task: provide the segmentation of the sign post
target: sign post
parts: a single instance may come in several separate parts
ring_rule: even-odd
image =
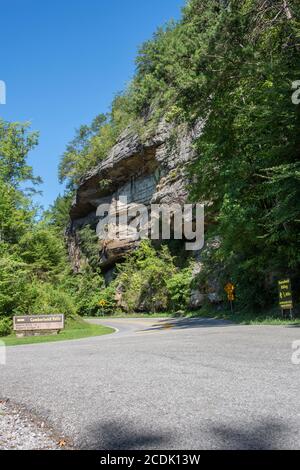
[[[293,318],[293,299],[292,292],[291,281],[288,277],[288,279],[280,280],[278,281],[279,295],[279,303],[282,313],[282,315],[284,315],[284,311],[289,310],[290,316],[290,318]]]
[[[233,312],[233,303],[235,300],[235,286],[231,283],[227,283],[225,287],[225,292],[227,293],[228,301],[230,302],[231,312]]]
[[[102,314],[104,318],[105,315],[105,310],[104,310],[107,304],[106,300],[102,299],[99,301],[99,305],[102,309]]]

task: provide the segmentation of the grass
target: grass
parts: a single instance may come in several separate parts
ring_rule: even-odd
[[[75,319],[67,319],[65,329],[61,331],[58,335],[40,336],[17,338],[14,334],[4,337],[0,337],[0,340],[4,342],[6,346],[12,346],[28,344],[49,342],[53,342],[69,340],[73,340],[85,338],[90,337],[101,336],[107,334],[113,333],[115,331],[113,329],[105,326],[97,325],[93,325],[88,323],[79,317]]]
[[[210,307],[205,307],[200,310],[195,312],[191,312],[187,313],[187,317],[196,318],[213,318],[217,319],[228,320],[234,323],[248,325],[300,325],[300,318],[288,319],[290,318],[283,318],[281,314],[278,309],[272,310],[268,312],[259,314],[251,312],[239,311],[237,310],[232,312],[225,310],[218,310],[214,308]]]
[[[159,312],[161,313],[119,313],[102,316],[88,316],[84,318],[89,319],[95,319],[99,320],[104,319],[116,319],[121,318],[119,319],[126,318],[163,318],[171,316],[175,316],[174,315],[173,313],[163,312],[164,313]]]
[[[208,306],[196,311],[192,311],[182,312],[181,315],[171,312],[144,314],[138,313],[109,315],[104,317],[106,319],[131,318],[158,318],[169,317],[174,318],[180,316],[188,318],[209,318],[227,320],[237,324],[252,325],[300,325],[300,318],[296,318],[292,320],[288,318],[283,318],[277,309],[260,314],[249,312],[235,310],[234,312],[224,309],[220,310],[211,306]],[[103,317],[90,317],[100,319]]]

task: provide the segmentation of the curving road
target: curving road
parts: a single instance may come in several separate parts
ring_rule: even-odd
[[[292,365],[292,341],[300,340],[300,328],[277,326],[238,326],[215,320],[115,319],[94,321],[118,328],[116,334],[73,341],[12,347],[7,349],[7,366],[0,366],[0,398],[7,398],[24,406],[48,422],[57,432],[70,438],[77,447],[95,449],[300,449],[300,365]]]

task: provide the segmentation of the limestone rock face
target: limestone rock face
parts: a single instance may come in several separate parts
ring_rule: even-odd
[[[80,229],[87,225],[96,229],[100,219],[104,228],[106,219],[96,214],[98,207],[106,204],[113,205],[122,197],[127,197],[127,207],[129,211],[137,205],[142,204],[148,207],[152,204],[162,204],[183,203],[187,201],[186,177],[186,165],[194,157],[193,140],[201,134],[203,125],[200,121],[193,129],[177,128],[165,122],[161,122],[153,136],[147,140],[142,142],[139,136],[129,128],[123,133],[106,158],[82,178],[70,211],[71,220],[67,233],[70,257],[72,261],[75,272],[80,272],[86,261],[80,250]],[[109,269],[129,251],[135,249],[139,242],[131,238],[116,237],[116,239],[102,239],[100,228],[99,247],[99,263],[104,271]],[[130,220],[133,225],[140,224],[141,220]]]
[[[205,299],[205,294],[203,294],[200,290],[196,289],[191,290],[190,303],[189,307],[196,310],[202,307],[205,303],[206,297]]]

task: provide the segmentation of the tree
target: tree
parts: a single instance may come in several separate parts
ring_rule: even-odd
[[[33,174],[32,167],[27,164],[26,161],[28,154],[38,143],[38,134],[34,132],[28,132],[29,124],[14,123],[10,123],[0,120],[0,178],[6,183],[17,189],[23,181],[31,181],[34,185],[40,183],[41,179],[34,176]]]
[[[105,115],[101,114],[96,117],[89,126],[85,125],[76,130],[75,138],[69,143],[61,159],[59,167],[59,177],[60,181],[67,181],[68,189],[74,190],[85,173],[95,166],[108,155],[108,153],[116,142],[121,133],[129,123],[132,117],[127,94],[125,93],[116,96],[112,104],[110,113]]]

